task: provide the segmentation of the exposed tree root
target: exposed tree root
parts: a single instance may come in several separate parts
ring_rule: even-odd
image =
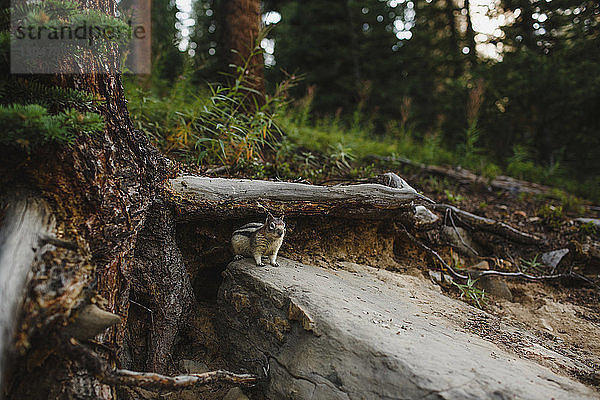
[[[538,245],[543,243],[543,239],[528,233],[520,231],[502,222],[487,218],[478,216],[474,214],[461,210],[453,206],[445,204],[436,204],[433,206],[434,210],[441,211],[455,217],[461,224],[471,229],[478,229],[503,236],[508,239],[525,244],[533,244]]]
[[[145,308],[151,310],[152,325],[149,337],[149,353],[146,362],[147,370],[166,374],[171,368],[168,362],[178,331],[194,301],[194,297],[189,277],[182,259],[180,251],[174,238],[175,232],[175,226],[170,209],[161,199],[156,199],[154,204],[150,208],[144,227],[140,232],[135,251],[135,268],[128,272],[128,277],[131,282],[131,297],[146,303],[147,307],[138,302],[133,303]]]
[[[79,360],[88,371],[96,376],[100,382],[114,386],[124,386],[140,388],[155,391],[179,390],[187,388],[210,385],[218,383],[226,383],[250,385],[258,383],[262,378],[256,375],[248,374],[238,374],[224,370],[210,371],[205,373],[173,376],[162,375],[155,373],[139,372],[123,369],[115,369],[110,367],[107,362],[74,339],[66,339],[57,337],[58,345],[75,359]]]
[[[257,382],[259,378],[257,376],[249,374],[237,374],[223,370],[212,371],[200,374],[181,375],[172,377],[153,373],[146,373],[120,369],[116,369],[100,377],[101,382],[111,385],[137,387],[155,391],[172,390],[176,390],[193,387],[213,384],[218,382],[240,384],[253,384]]]
[[[565,278],[573,278],[585,281],[587,283],[597,286],[594,282],[579,274],[569,271],[568,273],[545,275],[541,275],[537,276],[521,272],[509,272],[493,270],[477,271],[465,271],[466,274],[459,273],[442,258],[437,252],[426,245],[410,234],[406,228],[402,224],[398,224],[400,229],[409,240],[415,244],[437,262],[441,265],[443,272],[449,273],[452,278],[464,281],[468,280],[470,278],[478,278],[484,276],[499,276],[507,278],[519,278],[534,281],[538,281],[551,280]]]

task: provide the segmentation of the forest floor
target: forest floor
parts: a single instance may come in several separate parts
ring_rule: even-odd
[[[554,356],[539,354],[535,348],[540,345],[574,361],[573,365],[563,365],[562,372],[600,391],[600,290],[597,284],[600,277],[600,259],[596,257],[570,257],[562,261],[557,268],[571,269],[593,281],[596,285],[566,278],[543,282],[535,282],[513,279],[504,281],[512,294],[511,300],[490,295],[483,308],[494,317],[488,320],[473,321],[470,327],[472,331],[494,342],[502,348],[508,348],[520,355],[551,367],[545,360]],[[505,254],[497,254],[498,248],[493,249],[486,259],[504,259],[504,264],[497,269],[514,270],[515,264],[530,266],[530,272],[536,274],[548,273],[549,269],[540,262],[541,253],[569,247],[571,253],[581,253],[581,249],[591,247],[597,250],[600,240],[600,229],[578,223],[575,218],[600,218],[598,209],[583,201],[570,204],[549,195],[543,196],[524,193],[518,196],[505,192],[491,191],[482,186],[457,184],[450,180],[423,176],[418,173],[402,175],[415,188],[439,203],[452,201],[456,207],[474,214],[504,222],[520,230],[546,238],[546,248],[533,247],[504,249]],[[503,320],[523,327],[534,335],[539,342],[533,343],[522,338],[508,336],[498,328]],[[444,292],[453,297],[460,298],[460,292],[453,287],[444,287]],[[421,271],[428,267],[420,265]]]
[[[553,356],[536,354],[535,346],[540,345],[577,362],[572,365],[565,365],[562,372],[600,391],[600,290],[597,284],[600,274],[600,263],[598,258],[575,257],[560,262],[559,267],[570,268],[593,281],[596,285],[570,279],[561,279],[544,282],[532,282],[520,280],[504,280],[513,296],[511,300],[490,296],[484,308],[498,320],[480,321],[471,325],[473,331],[503,347],[508,347],[520,355],[544,364],[545,359]],[[518,229],[547,239],[547,248],[537,248],[521,249],[521,253],[489,254],[496,257],[509,258],[512,263],[519,259],[530,261],[529,265],[539,273],[548,273],[547,266],[530,262],[533,260],[540,261],[540,253],[567,248],[573,253],[589,246],[597,248],[600,241],[600,229],[585,227],[576,221],[577,217],[600,218],[600,213],[588,204],[580,203],[573,210],[565,211],[568,207],[558,199],[527,194],[516,196],[506,192],[492,192],[480,187],[452,185],[452,194],[462,197],[454,204],[463,210],[504,222]],[[502,320],[522,325],[538,339],[538,343],[524,342],[517,338],[499,334],[498,325]],[[448,196],[436,187],[432,187],[431,179],[421,179],[423,192],[437,202],[448,202]],[[458,292],[450,288],[444,291],[455,298]],[[409,182],[420,182],[418,177],[406,176]]]
[[[542,246],[516,245],[484,235],[472,234],[479,256],[465,255],[443,242],[437,242],[436,251],[457,270],[469,269],[485,260],[489,269],[526,272],[535,275],[546,275],[571,271],[585,277],[588,281],[567,277],[545,281],[527,281],[520,279],[493,279],[492,288],[476,286],[464,289],[454,284],[436,284],[446,296],[467,301],[470,290],[483,290],[484,295],[479,307],[488,313],[464,313],[460,308],[439,310],[469,331],[522,358],[526,358],[548,367],[556,373],[568,376],[600,391],[600,256],[600,228],[578,222],[577,218],[600,218],[600,210],[589,202],[551,193],[540,195],[524,193],[517,195],[503,191],[494,191],[481,184],[462,184],[447,178],[430,175],[416,168],[395,171],[418,191],[436,202],[451,204],[465,211],[506,223],[522,231],[546,238]],[[430,260],[407,241],[401,250],[386,230],[385,223],[373,223],[373,227],[313,218],[289,221],[288,234],[281,253],[285,257],[305,263],[330,269],[334,274],[336,269],[352,270],[354,263],[374,266],[417,277],[426,287],[434,280],[430,272],[435,269]],[[554,269],[541,263],[543,253],[568,248],[569,252]],[[327,177],[325,184],[357,182],[356,178],[342,175],[338,177]],[[247,177],[243,170],[232,173],[222,170],[218,175],[224,177]],[[372,169],[373,174],[388,171],[383,167]],[[417,234],[420,239],[427,240],[426,234]],[[509,295],[501,294],[507,288]],[[494,290],[499,284],[502,290]]]

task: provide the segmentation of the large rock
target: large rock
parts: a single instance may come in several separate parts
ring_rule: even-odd
[[[477,321],[489,315],[465,304],[446,297],[434,285],[419,277],[401,275],[368,267],[356,266],[355,271],[327,270],[279,258],[281,267],[256,268],[250,260],[242,260],[231,263],[225,272],[218,300],[222,315],[220,330],[229,347],[228,357],[233,366],[250,368],[266,355],[271,369],[271,378],[265,390],[269,399],[598,399],[598,394],[581,384],[528,360],[522,359],[471,332],[477,331]],[[557,360],[557,370],[562,356],[536,344],[538,358]],[[505,337],[518,337],[522,342],[527,340],[527,334],[512,332]],[[470,317],[471,324],[461,324]]]

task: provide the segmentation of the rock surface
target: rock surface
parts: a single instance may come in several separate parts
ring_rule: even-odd
[[[218,303],[222,313],[220,331],[223,338],[230,346],[227,356],[232,366],[251,368],[255,361],[267,356],[270,366],[271,378],[266,387],[266,397],[273,399],[598,399],[598,394],[585,386],[551,370],[562,371],[571,360],[538,345],[531,346],[531,350],[550,363],[544,366],[522,358],[473,333],[477,330],[477,321],[484,319],[488,314],[443,295],[436,286],[419,277],[397,274],[365,266],[358,266],[352,271],[321,269],[280,258],[281,268],[257,268],[248,259],[232,262],[224,273],[224,282],[220,289]],[[527,332],[515,331],[521,342],[526,342],[530,336]],[[514,337],[514,328],[506,337]]]
[[[461,227],[457,227],[443,226],[440,232],[447,242],[463,254],[467,255],[476,256],[476,246],[470,236],[467,230]]]
[[[421,205],[417,205],[415,208],[415,216],[414,214],[415,222],[415,227],[419,229],[428,227],[438,222],[441,219],[437,215],[425,207]]]
[[[239,387],[234,387],[229,390],[223,398],[223,400],[248,400],[248,398]]]
[[[569,249],[561,249],[552,251],[542,254],[541,258],[541,262],[546,265],[552,268],[556,268],[560,262],[563,258],[565,256],[569,253]]]

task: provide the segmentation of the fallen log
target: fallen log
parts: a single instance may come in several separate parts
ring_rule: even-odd
[[[388,162],[395,162],[413,167],[418,168],[427,173],[450,178],[462,184],[478,184],[491,187],[493,189],[506,191],[516,195],[520,193],[543,194],[552,192],[552,188],[547,186],[514,178],[507,176],[500,175],[491,180],[482,176],[476,174],[469,170],[459,167],[455,168],[451,168],[440,166],[422,164],[403,157],[391,157],[371,156],[371,158]]]
[[[518,230],[505,223],[473,214],[462,210],[450,205],[440,203],[430,206],[435,210],[443,212],[445,217],[445,223],[447,218],[456,231],[456,226],[454,222],[454,217],[466,227],[472,229],[477,229],[500,235],[511,240],[525,244],[541,244],[543,240],[534,235],[524,232]],[[395,187],[406,184],[404,180],[394,173],[388,172],[376,178],[376,180],[386,186]],[[434,227],[430,224],[425,224],[425,229]],[[460,238],[464,245],[468,247],[462,238]],[[471,249],[474,254],[478,253]]]
[[[39,256],[42,244],[40,239],[49,235],[55,223],[45,202],[28,193],[17,193],[3,197],[3,202],[0,231],[0,380],[3,376],[7,353],[11,351],[20,306],[22,302],[31,267],[35,258]]]
[[[332,215],[346,217],[355,217],[375,219],[386,219],[403,212],[411,212],[414,202],[432,202],[405,183],[400,187],[390,187],[373,183],[350,185],[320,186],[297,183],[239,179],[211,178],[186,175],[169,180],[171,199],[175,207],[176,217],[180,220],[203,219],[219,217],[235,218],[264,213],[265,208],[288,215]]]

